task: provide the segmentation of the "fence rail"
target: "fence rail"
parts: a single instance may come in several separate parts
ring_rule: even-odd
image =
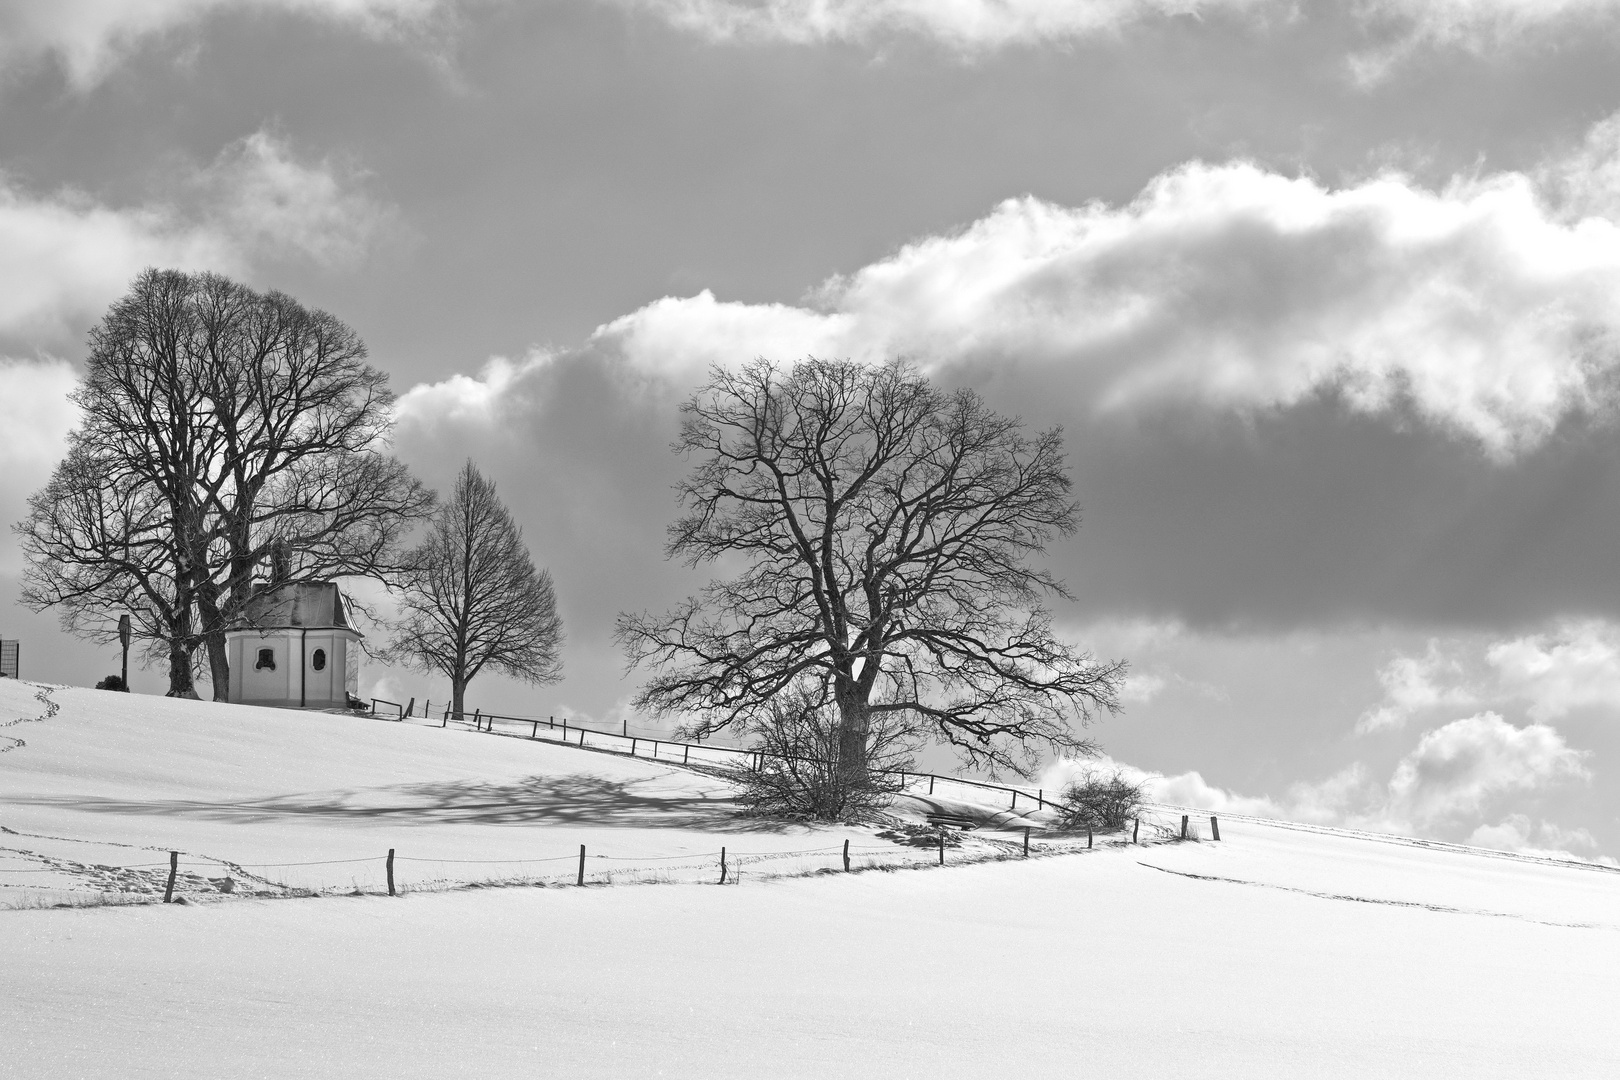
[[[717,764],[714,759],[702,760],[704,754],[733,755],[724,762],[759,769],[767,757],[784,757],[758,748],[732,747],[710,743],[695,743],[603,730],[553,716],[523,717],[474,711],[470,719],[465,712],[456,721],[447,703],[439,719],[441,728],[453,722],[487,733],[524,737],[523,726],[530,727],[526,737],[538,741],[543,724],[549,741],[681,764]],[[927,796],[935,795],[936,785],[947,784],[1003,793],[1009,796],[1009,809],[1017,810],[1020,796],[1038,812],[1053,807],[1042,788],[1019,787],[925,772],[898,770],[897,774],[902,786],[927,784]],[[417,719],[428,721],[435,719],[427,712],[431,702],[425,703],[420,717],[415,714],[415,698],[406,704],[375,698],[371,700],[371,715],[398,721]],[[649,755],[638,752],[642,746],[650,747]],[[497,722],[507,730],[496,731]],[[661,757],[660,748],[669,748]],[[379,712],[378,705],[389,707]]]

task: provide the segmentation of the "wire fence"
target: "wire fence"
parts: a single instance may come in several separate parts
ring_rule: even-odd
[[[199,902],[231,896],[261,898],[402,894],[497,887],[582,887],[666,883],[735,885],[808,875],[903,870],[1072,854],[1103,847],[1158,843],[1187,836],[1185,817],[1178,832],[1175,816],[1151,810],[1121,832],[1035,837],[1033,828],[993,837],[943,826],[851,834],[824,845],[776,849],[750,846],[666,853],[601,850],[582,845],[575,850],[515,858],[469,858],[397,851],[350,858],[261,862],[236,861],[176,850],[139,861],[114,863],[85,862],[12,849],[0,851],[0,906],[28,906],[27,897],[66,904],[103,903]]]

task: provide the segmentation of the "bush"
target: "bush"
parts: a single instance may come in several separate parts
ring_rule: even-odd
[[[128,692],[128,688],[123,679],[120,675],[115,674],[107,676],[97,683],[94,689],[115,691]]]
[[[754,761],[759,767],[747,766],[730,771],[730,779],[736,784],[738,803],[747,815],[779,819],[848,822],[869,819],[886,807],[901,787],[898,773],[911,767],[915,739],[910,729],[891,714],[872,719],[867,748],[868,783],[860,786],[850,785],[839,767],[841,725],[834,711],[815,695],[795,689],[777,697],[762,716],[747,727],[760,754]]]
[[[1089,828],[1100,831],[1122,830],[1128,822],[1139,814],[1144,800],[1144,783],[1128,781],[1120,770],[1108,773],[1095,769],[1089,769],[1063,790],[1058,806],[1061,828]]]

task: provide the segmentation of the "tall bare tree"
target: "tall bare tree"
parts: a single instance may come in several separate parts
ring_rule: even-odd
[[[172,635],[170,646],[190,654],[203,643],[216,699],[226,699],[230,682],[223,635],[251,597],[254,571],[275,544],[287,552],[296,576],[365,576],[391,583],[402,568],[401,541],[408,527],[431,509],[432,495],[385,452],[392,400],[383,374],[367,364],[365,347],[354,331],[328,313],[307,309],[282,293],[259,293],[218,275],[147,270],[91,333],[87,375],[73,396],[84,415],[73,444],[92,448],[100,467],[146,501],[143,521],[162,520],[177,621],[148,617],[144,629]],[[41,583],[50,578],[45,539],[68,540],[39,505],[17,529],[37,541],[30,557]],[[36,609],[74,601],[80,611],[64,624],[85,631],[84,608],[97,593],[40,588],[29,595]],[[114,575],[102,589],[141,591],[119,567],[114,536],[100,569]],[[178,669],[171,659],[171,692],[181,692]],[[91,561],[80,566],[87,579],[97,576]],[[68,461],[57,477],[70,484]]]
[[[1115,710],[1124,663],[1100,663],[1055,637],[1042,595],[1069,596],[1060,580],[1029,564],[1049,539],[1078,527],[1058,430],[1026,436],[1019,420],[998,415],[970,390],[942,393],[906,363],[872,366],[810,358],[787,370],[761,359],[735,372],[719,369],[687,404],[677,450],[698,459],[678,490],[685,514],[670,526],[668,554],[693,564],[742,562],[744,569],[664,615],[620,615],[618,634],[632,662],[654,669],[636,702],[655,713],[685,715],[698,736],[759,715],[779,695],[809,684],[841,717],[840,767],[851,785],[865,783],[872,716],[907,712],[964,753],[970,763],[1019,770],[1032,762],[1034,745],[1090,750],[1075,730],[1100,709]]]
[[[389,655],[426,671],[441,673],[451,681],[453,714],[462,717],[466,686],[485,668],[536,684],[557,680],[561,672],[562,629],[549,573],[535,568],[519,528],[497,496],[495,487],[469,459],[459,474],[452,497],[440,506],[425,540],[416,550],[401,602],[402,616],[388,651]]]

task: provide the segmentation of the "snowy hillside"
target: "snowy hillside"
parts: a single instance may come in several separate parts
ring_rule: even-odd
[[[514,879],[576,880],[580,845],[587,846],[587,879],[718,880],[720,848],[727,848],[728,876],[789,873],[841,865],[843,840],[851,840],[852,863],[926,861],[930,853],[876,838],[876,830],[784,825],[738,820],[724,779],[654,760],[448,728],[391,723],[363,717],[226,705],[70,688],[47,688],[0,681],[0,737],[26,745],[0,755],[0,825],[15,835],[0,834],[0,906],[107,898],[150,898],[165,888],[170,850],[180,852],[180,894],[217,900],[225,877],[233,893],[385,889],[385,853],[395,848],[397,885],[403,889]],[[944,793],[898,808],[920,822],[929,808],[965,812],[1014,832],[982,832],[968,841],[970,851],[1003,851],[1032,819],[995,807],[964,804],[972,789]]]
[[[1222,842],[1130,846],[1107,842],[1088,852],[899,872],[765,880],[771,870],[831,866],[844,838],[869,862],[929,864],[934,855],[878,839],[871,830],[745,827],[729,814],[723,780],[651,761],[456,730],[73,690],[0,682],[0,757],[0,877],[10,898],[87,898],[96,891],[146,897],[179,849],[189,904],[0,911],[0,1075],[279,1077],[517,1075],[623,1076],[1594,1077],[1620,1075],[1612,1023],[1620,998],[1620,873],[1257,822],[1222,820]],[[579,844],[592,851],[591,879],[709,881],[717,849],[810,853],[745,863],[741,888],[689,884],[375,893],[386,848],[398,849],[403,886],[495,876],[572,880]],[[251,900],[292,886],[373,892],[359,899]],[[988,833],[979,850],[1011,849],[1013,833]]]

